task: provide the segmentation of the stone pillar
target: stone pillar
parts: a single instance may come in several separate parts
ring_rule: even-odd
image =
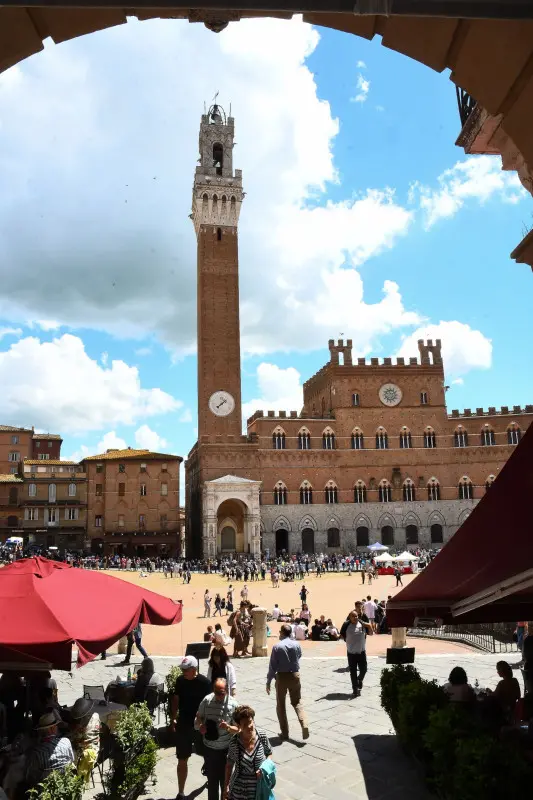
[[[391,647],[396,648],[402,648],[407,646],[406,637],[406,627],[399,627],[397,628],[392,628],[392,636]]]
[[[253,627],[253,637],[252,656],[267,656],[267,611],[265,608],[257,607],[252,609]]]

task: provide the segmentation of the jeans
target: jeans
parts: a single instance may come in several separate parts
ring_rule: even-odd
[[[367,661],[366,652],[364,651],[360,653],[347,653],[348,663],[351,681],[354,694],[358,693],[362,687],[364,678],[367,671]]]
[[[134,637],[134,635],[128,635],[127,640],[127,647],[125,660],[128,661],[130,660],[133,648],[134,642],[139,652],[143,655],[144,659],[148,657],[148,654],[142,645],[141,641],[141,637]]]
[[[204,750],[205,764],[205,768],[208,784],[208,800],[221,800],[223,792],[225,777],[225,772],[228,749],[218,750],[205,746]]]

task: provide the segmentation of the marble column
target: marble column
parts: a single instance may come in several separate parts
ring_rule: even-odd
[[[391,629],[392,635],[391,648],[402,648],[407,646],[406,637],[406,627],[399,627]]]
[[[252,609],[253,629],[253,637],[252,656],[267,656],[267,611],[265,608],[257,607]]]

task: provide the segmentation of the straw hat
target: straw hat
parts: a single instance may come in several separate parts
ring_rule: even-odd
[[[56,716],[53,711],[48,711],[39,717],[38,723],[35,727],[35,731],[44,731],[57,725],[58,721]]]
[[[92,710],[95,702],[86,698],[82,697],[77,699],[73,705],[69,709],[70,714],[73,720],[78,720],[82,719],[89,714]]]

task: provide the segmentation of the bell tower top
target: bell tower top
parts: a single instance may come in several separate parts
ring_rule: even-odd
[[[217,103],[215,95],[215,102],[201,118],[199,141],[199,164],[196,168],[193,189],[192,216],[197,236],[202,225],[210,225],[237,228],[243,196],[242,185],[242,170],[233,170],[234,120],[232,116],[227,117],[223,108]]]

